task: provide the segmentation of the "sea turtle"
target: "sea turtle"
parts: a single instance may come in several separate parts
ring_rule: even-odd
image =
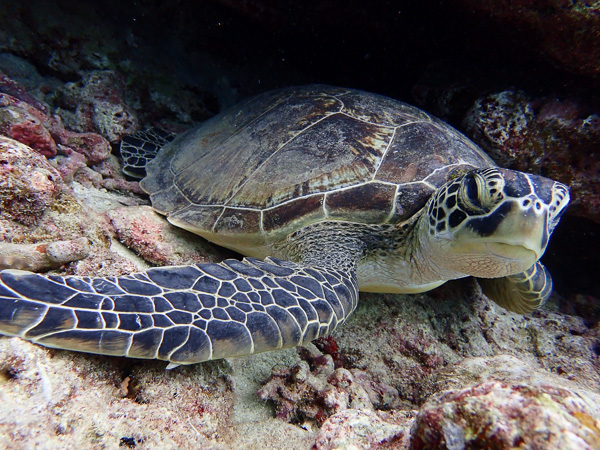
[[[523,314],[543,304],[551,294],[551,278],[539,260],[570,197],[565,185],[539,176],[499,168],[485,153],[456,130],[415,107],[382,96],[350,89],[314,85],[278,90],[259,95],[181,135],[163,147],[147,167],[147,175],[140,184],[150,196],[154,208],[174,224],[248,257],[242,260],[159,268],[120,277],[47,276],[9,269],[0,274],[0,333],[21,337],[46,346],[103,354],[167,360],[176,365],[295,346],[328,334],[345,321],[357,305],[359,291],[414,293],[431,290],[449,280],[472,276],[479,278],[485,294],[506,308]]]

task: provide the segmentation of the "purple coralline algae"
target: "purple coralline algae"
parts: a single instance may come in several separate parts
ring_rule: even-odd
[[[269,380],[258,392],[260,399],[274,401],[277,417],[293,423],[305,423],[311,421],[317,425],[321,425],[332,415],[349,409],[372,410],[389,410],[399,406],[399,395],[395,388],[380,382],[372,377],[365,371],[341,368],[336,368],[332,357],[313,348],[299,347],[298,351],[302,361],[292,367],[275,367]]]

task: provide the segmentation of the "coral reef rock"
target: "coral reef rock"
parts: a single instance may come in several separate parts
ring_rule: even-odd
[[[59,173],[48,162],[45,158],[27,146],[9,138],[0,135],[0,216],[27,225],[35,224],[49,207],[54,206],[60,194],[65,192],[66,188]]]
[[[258,395],[264,400],[270,400],[275,403],[277,417],[295,423],[305,423],[312,420],[319,425],[332,415],[350,409],[370,410],[379,409],[389,409],[399,406],[398,392],[391,386],[383,384],[372,378],[364,371],[335,368],[332,355],[323,355],[318,350],[300,346],[298,350],[302,361],[290,368],[278,366],[274,368],[270,380],[259,390]]]
[[[389,414],[380,414],[367,410],[348,409],[331,416],[323,425],[317,436],[315,446],[319,450],[328,450],[345,448],[366,449],[374,448],[383,449],[394,449],[407,448],[409,443],[409,430],[413,420],[411,413],[397,415],[397,417]]]
[[[41,111],[30,105],[26,102],[6,94],[0,93],[0,132],[4,135],[8,136],[33,148],[43,155],[51,158],[57,154],[57,145],[49,130],[49,124],[50,118]]]
[[[51,350],[27,344],[17,338],[2,338],[0,342],[0,443],[0,447],[8,449],[27,448],[117,448],[121,446],[148,448],[205,448],[216,449],[227,448],[215,441],[216,437],[225,438],[231,422],[232,393],[226,375],[219,375],[219,365],[204,365],[189,369],[167,372],[157,363],[138,363],[116,359],[107,360],[62,352],[56,354]]]
[[[137,131],[138,124],[137,115],[126,103],[124,99],[125,93],[125,84],[123,78],[114,71],[90,71],[78,82],[67,83],[60,91],[60,102],[63,107],[57,111],[70,129],[81,132],[95,132],[101,135],[112,143],[117,143],[121,141],[122,137]]]
[[[517,43],[526,42],[528,47],[563,70],[585,75],[600,75],[600,56],[599,33],[600,25],[599,4],[594,1],[574,1],[566,2],[561,0],[507,1],[455,0],[452,2],[466,7],[471,14],[475,14],[484,23],[493,24],[501,29],[505,37]]]
[[[130,206],[110,210],[106,213],[116,233],[117,239],[151,264],[162,265],[176,265],[219,261],[233,254],[204,240],[198,236],[172,225],[148,206],[142,206],[134,207]]]
[[[79,133],[65,129],[59,116],[49,116],[30,104],[7,94],[0,93],[0,133],[25,144],[33,148],[46,157],[55,157],[60,147],[61,154],[68,155],[74,152],[81,154],[85,157],[85,162],[89,164],[97,164],[109,157],[111,150],[110,143],[98,134],[89,132]]]
[[[449,449],[476,448],[528,448],[592,450],[600,447],[600,409],[598,405],[599,396],[588,393],[582,395],[567,389],[546,385],[535,386],[489,382],[463,389],[444,392],[429,399],[419,412],[412,430],[411,450],[432,448]]]
[[[552,98],[531,98],[524,93],[515,91],[504,91],[482,97],[477,100],[467,114],[464,123],[467,133],[491,155],[501,166],[523,171],[539,173],[567,184],[571,187],[572,199],[569,209],[570,213],[591,219],[600,224],[600,161],[597,156],[598,144],[600,140],[600,114],[592,113],[585,107],[577,102]]]

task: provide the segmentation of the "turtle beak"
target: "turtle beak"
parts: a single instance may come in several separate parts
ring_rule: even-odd
[[[502,237],[497,242],[504,245],[520,246],[535,253],[537,261],[543,254],[547,246],[550,236],[557,224],[569,201],[569,195],[567,187],[561,183],[538,176],[518,173],[520,177],[526,177],[528,192],[523,192],[522,179],[519,183],[521,188],[520,192],[515,192],[514,185],[511,186],[509,177],[505,190],[508,198],[503,208],[503,219],[499,223],[496,236]],[[513,198],[510,194],[516,194]]]

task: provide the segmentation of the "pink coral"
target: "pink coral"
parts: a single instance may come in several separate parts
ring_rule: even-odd
[[[88,164],[96,164],[104,160],[110,155],[111,149],[109,142],[100,135],[93,133],[78,133],[66,130],[58,116],[49,116],[27,103],[9,95],[0,93],[0,132],[33,148],[46,157],[56,156],[59,146],[63,154],[69,155],[73,151],[84,155]]]
[[[45,114],[29,104],[23,101],[9,95],[0,93],[0,133],[19,141],[33,148],[43,155],[51,158],[57,154],[57,146],[48,129],[49,117]]]

